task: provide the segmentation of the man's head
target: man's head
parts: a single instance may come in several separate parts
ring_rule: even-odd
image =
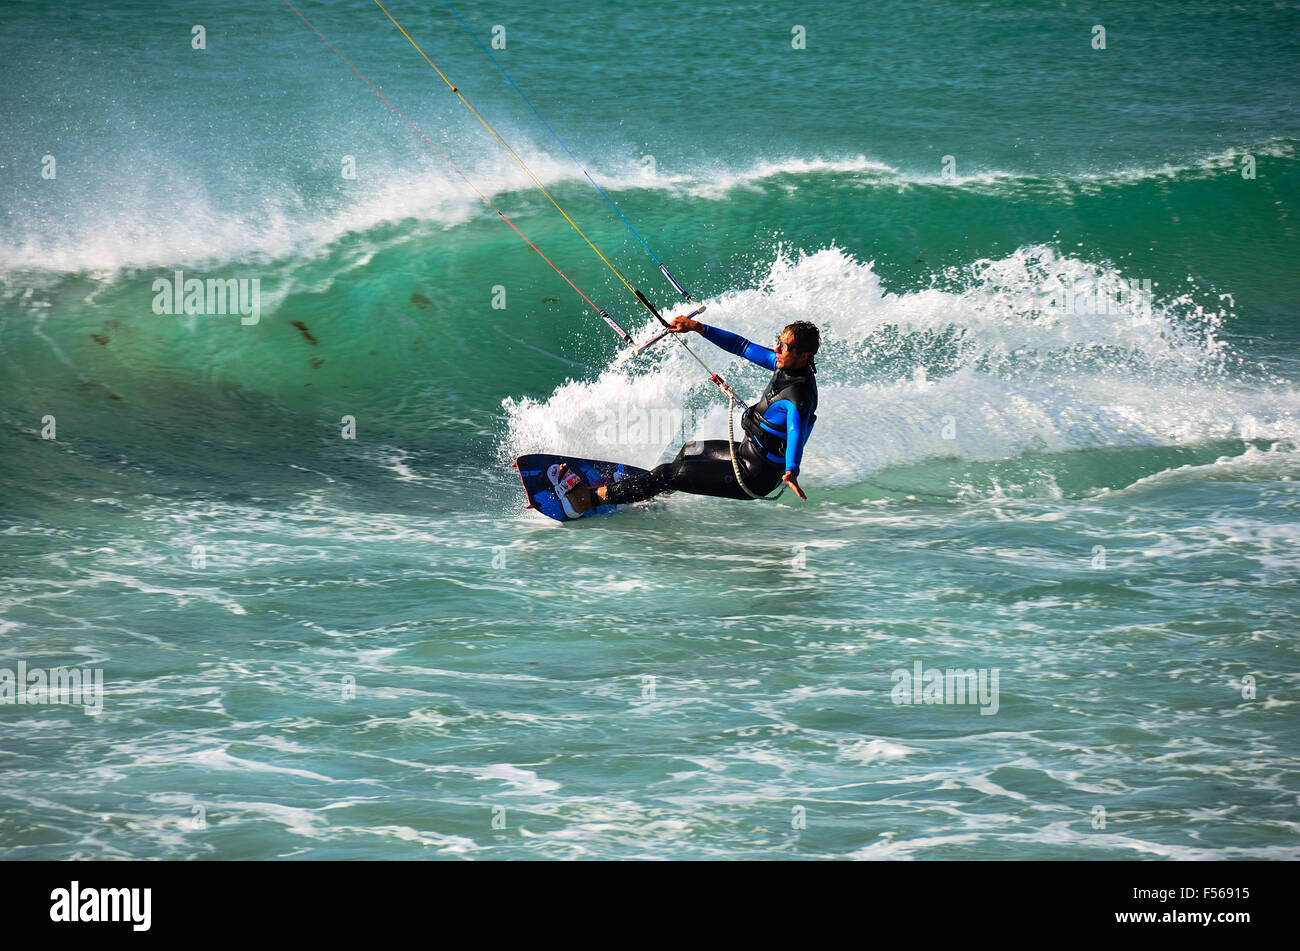
[[[818,329],[814,324],[806,321],[797,321],[786,326],[782,331],[778,339],[777,352],[777,368],[784,370],[794,370],[809,367],[815,369],[813,359],[819,348],[820,336]]]

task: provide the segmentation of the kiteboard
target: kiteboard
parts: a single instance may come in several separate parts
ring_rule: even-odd
[[[563,522],[576,520],[568,516],[547,472],[551,465],[566,462],[570,470],[581,474],[584,484],[594,487],[613,483],[627,477],[645,474],[646,470],[626,464],[548,454],[530,454],[519,457],[513,465],[518,470],[528,501],[527,506],[550,518]],[[612,514],[622,507],[614,504],[603,504],[591,508],[580,517]]]

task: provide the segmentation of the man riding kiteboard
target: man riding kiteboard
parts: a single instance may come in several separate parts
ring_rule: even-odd
[[[679,315],[672,322],[669,333],[698,332],[714,345],[774,372],[760,400],[741,416],[746,438],[736,448],[736,465],[740,468],[743,485],[737,481],[728,439],[686,442],[674,459],[647,473],[595,488],[583,484],[581,476],[560,462],[547,472],[570,517],[581,516],[593,505],[638,503],[664,492],[677,491],[742,500],[767,495],[783,481],[802,501],[808,498],[797,482],[803,450],[816,419],[817,395],[814,358],[820,343],[819,329],[810,322],[798,321],[783,328],[775,350],[759,346],[736,334]]]

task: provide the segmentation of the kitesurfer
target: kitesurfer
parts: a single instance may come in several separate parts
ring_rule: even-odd
[[[670,333],[698,332],[714,345],[774,372],[760,400],[744,413],[741,420],[746,438],[736,446],[736,459],[745,487],[737,483],[728,439],[687,442],[672,460],[643,475],[629,477],[609,485],[592,487],[582,484],[582,477],[562,462],[547,472],[571,517],[579,516],[593,505],[639,503],[669,490],[743,500],[767,495],[783,482],[803,501],[808,497],[797,482],[803,451],[815,423],[818,400],[814,358],[821,342],[817,326],[800,320],[783,328],[774,350],[763,347],[733,333],[679,315],[671,322]]]

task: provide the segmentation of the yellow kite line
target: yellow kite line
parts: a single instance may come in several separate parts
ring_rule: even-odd
[[[516,162],[565,219],[641,304],[653,313],[653,309],[619,271],[595,245],[558,203],[546,188],[531,171],[513,149],[509,146],[431,59],[393,16],[380,0],[373,0],[376,4],[465,106]]]
[[[629,346],[635,345],[633,339],[601,308],[597,305],[514,224],[445,154],[403,113],[336,47],[321,32],[290,0],[284,0],[287,6],[360,78],[437,154],[441,157],[452,170],[508,225],[564,280],[582,297]]]
[[[643,294],[637,291],[579,228],[522,161],[424,52],[379,0],[373,0],[460,100],[514,159],[574,229],[645,308],[662,324],[668,324]],[[500,211],[466,176],[349,61],[324,36],[289,0],[283,0],[287,5],[435,151],[451,166],[470,187],[556,271],[576,292],[580,294],[623,339],[625,343],[632,344],[631,338],[611,317],[595,304]],[[710,380],[729,398],[728,421],[728,439],[732,465],[738,483],[753,499],[765,498],[751,491],[743,480],[737,459],[732,424],[732,413],[737,406],[745,408],[731,387],[693,352],[679,334],[674,334],[676,341],[708,375]],[[691,316],[699,313],[704,309],[702,304]]]
[[[465,106],[508,153],[565,219],[641,304],[662,324],[668,324],[644,295],[637,291],[560,206],[555,199],[508,144],[498,134],[398,22],[380,0],[373,0],[376,4]],[[711,382],[718,386],[734,402],[739,402],[728,384],[695,354],[680,335],[675,335],[676,341],[708,374]],[[699,314],[703,306],[691,314]]]

